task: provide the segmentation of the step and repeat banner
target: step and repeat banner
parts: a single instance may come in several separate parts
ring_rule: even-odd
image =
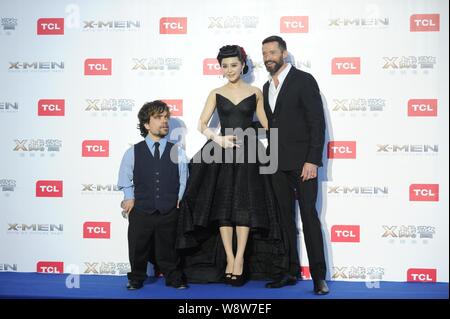
[[[123,219],[119,205],[123,196],[116,186],[120,162],[126,149],[141,139],[137,127],[137,113],[144,102],[161,99],[168,103],[172,112],[171,125],[173,140],[184,140],[188,156],[192,157],[206,141],[195,128],[210,89],[226,84],[215,58],[220,47],[229,44],[242,45],[248,53],[251,72],[244,79],[261,89],[268,76],[262,60],[261,41],[269,35],[280,35],[287,41],[290,63],[315,76],[321,90],[327,125],[324,166],[320,171],[320,196],[317,204],[323,226],[330,279],[352,281],[394,281],[449,282],[448,150],[449,60],[449,2],[442,0],[266,1],[256,0],[238,1],[174,0],[22,1],[0,1],[0,151],[0,271],[124,275],[129,269],[127,245],[127,220]],[[299,219],[299,245],[303,278],[310,278],[307,256]]]

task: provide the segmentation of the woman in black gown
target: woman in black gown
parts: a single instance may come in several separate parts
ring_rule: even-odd
[[[240,77],[247,72],[245,51],[237,45],[229,45],[221,48],[217,57],[228,83],[211,91],[199,120],[199,129],[209,140],[194,157],[189,164],[190,175],[180,209],[177,239],[177,246],[183,258],[183,268],[189,282],[225,282],[235,286],[242,286],[247,279],[273,279],[287,268],[287,261],[283,233],[280,227],[276,204],[268,175],[260,174],[261,163],[258,159],[258,152],[265,152],[252,125],[255,112],[261,125],[267,129],[267,119],[264,112],[262,92],[257,88],[246,83]],[[220,136],[208,128],[208,123],[217,108],[221,127]]]

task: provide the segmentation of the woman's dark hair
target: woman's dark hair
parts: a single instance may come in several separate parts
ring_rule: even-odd
[[[248,71],[248,67],[246,62],[247,58],[247,54],[243,48],[237,45],[228,45],[221,47],[217,56],[217,59],[221,65],[222,60],[225,58],[233,57],[237,57],[240,61],[245,66],[243,70],[243,74],[246,74]]]
[[[160,114],[164,112],[167,112],[170,117],[170,110],[166,103],[160,100],[156,100],[154,101],[145,103],[141,108],[138,114],[138,116],[139,122],[137,127],[140,131],[141,133],[139,134],[143,137],[147,137],[148,131],[145,127],[145,123],[149,123],[150,117],[155,115],[156,114]]]

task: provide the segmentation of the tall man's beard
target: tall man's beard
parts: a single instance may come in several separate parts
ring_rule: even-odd
[[[283,60],[276,61],[272,60],[270,60],[265,62],[266,70],[271,74],[269,75],[273,75],[277,73],[279,69],[283,66],[284,62]],[[271,67],[270,68],[267,64],[270,62],[274,63],[275,64]]]

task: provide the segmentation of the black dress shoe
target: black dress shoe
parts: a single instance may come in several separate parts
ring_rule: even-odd
[[[329,293],[329,289],[325,280],[314,280],[314,293],[318,295],[324,295]]]
[[[171,286],[176,289],[184,289],[188,288],[188,285],[184,282],[176,282],[178,283],[173,283]]]
[[[288,275],[284,275],[283,277],[276,281],[270,282],[265,285],[266,288],[280,288],[289,285],[295,285],[297,282],[297,278],[294,276]]]
[[[127,289],[130,290],[135,290],[139,289],[143,287],[143,282],[141,281],[133,280],[129,280],[127,285]]]
[[[185,278],[180,277],[180,278],[173,279],[169,281],[166,280],[166,286],[167,286],[178,289],[184,289],[188,288],[188,286]]]

